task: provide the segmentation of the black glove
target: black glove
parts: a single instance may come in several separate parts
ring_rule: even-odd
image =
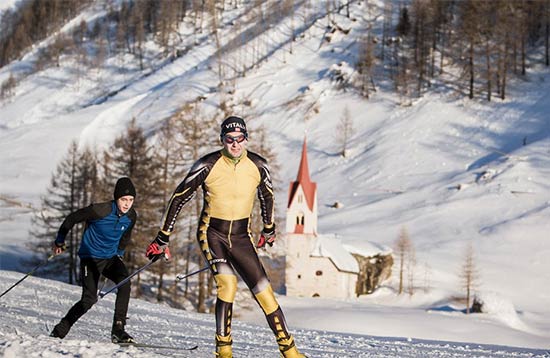
[[[257,248],[261,248],[265,247],[266,243],[271,247],[276,239],[275,226],[275,224],[272,224],[272,226],[268,228],[264,226],[264,227],[260,235],[260,239],[259,239],[257,244]]]

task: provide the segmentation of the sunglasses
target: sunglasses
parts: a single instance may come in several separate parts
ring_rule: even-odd
[[[236,141],[237,143],[241,143],[246,139],[246,135],[242,134],[241,134],[237,136],[226,135],[221,139],[227,144],[231,144]]]

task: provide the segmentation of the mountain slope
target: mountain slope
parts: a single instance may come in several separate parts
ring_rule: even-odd
[[[28,205],[37,207],[49,181],[50,175],[72,140],[99,148],[107,146],[134,117],[154,141],[154,130],[183,104],[201,97],[203,110],[213,117],[222,98],[228,100],[235,113],[244,115],[251,128],[251,141],[258,140],[254,133],[261,125],[267,129],[269,144],[277,151],[282,183],[277,189],[278,211],[285,212],[287,183],[296,176],[303,139],[307,132],[311,177],[318,185],[319,233],[337,233],[346,243],[359,245],[366,240],[390,247],[404,226],[408,231],[416,249],[416,293],[410,301],[394,296],[395,279],[386,283],[380,296],[363,297],[352,303],[352,308],[377,307],[372,314],[382,318],[399,308],[409,315],[415,312],[433,323],[433,315],[425,310],[444,307],[462,292],[459,275],[467,243],[474,245],[480,277],[477,291],[497,293],[510,303],[522,323],[502,319],[489,328],[493,332],[526,326],[513,345],[543,347],[539,341],[550,337],[550,287],[550,246],[546,243],[549,230],[550,190],[548,182],[550,163],[550,74],[547,68],[533,68],[523,81],[512,81],[508,101],[460,100],[441,83],[434,83],[436,90],[407,107],[397,106],[398,99],[384,81],[368,102],[352,90],[344,91],[332,80],[331,69],[334,65],[354,62],[357,38],[366,29],[366,16],[359,5],[352,7],[356,23],[339,17],[351,30],[348,36],[337,31],[329,42],[325,41],[327,19],[323,18],[304,27],[291,52],[285,42],[288,37],[289,19],[268,30],[264,38],[270,55],[248,71],[245,77],[234,78],[232,94],[219,94],[214,41],[206,35],[194,37],[192,27],[181,25],[188,51],[172,62],[164,58],[152,59],[150,69],[142,73],[133,57],[110,58],[103,69],[80,72],[77,60],[67,57],[60,68],[53,67],[28,76],[17,86],[15,96],[0,105],[0,269],[25,271],[22,261],[33,253],[28,248],[31,212]],[[348,107],[355,127],[347,158],[340,157],[336,136],[338,122]],[[31,66],[37,48],[20,61],[0,69],[0,81]],[[234,10],[221,31],[221,37],[231,39],[239,35],[229,19],[242,15]],[[397,324],[383,329],[384,336],[415,336],[413,327],[403,332]],[[330,327],[330,314],[306,321],[309,327]],[[431,335],[452,325],[458,318],[454,316],[448,321],[435,321]],[[97,3],[80,16],[91,19],[102,11]],[[482,342],[503,344],[497,333]],[[359,333],[376,335],[382,328],[375,326]],[[302,307],[299,301],[288,300],[289,307]],[[442,340],[464,340],[450,333]],[[330,208],[336,200],[344,205],[341,209]],[[311,8],[312,19],[323,9]],[[40,333],[22,328],[22,335]],[[450,310],[459,317],[460,308]],[[42,325],[46,320],[31,318]],[[242,56],[251,56],[244,47]],[[330,338],[321,344],[332,345]]]

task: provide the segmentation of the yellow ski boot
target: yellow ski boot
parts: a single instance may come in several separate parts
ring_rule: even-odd
[[[216,348],[215,357],[218,358],[232,358],[232,339],[231,335],[226,336],[222,336],[216,335]]]
[[[295,344],[294,339],[291,335],[288,339],[281,338],[277,340],[277,342],[279,346],[279,350],[281,354],[281,357],[286,358],[307,358],[305,355],[299,352]]]

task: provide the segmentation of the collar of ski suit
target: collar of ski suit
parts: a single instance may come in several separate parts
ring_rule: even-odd
[[[226,150],[226,148],[223,148],[222,151],[222,155],[223,155],[225,159],[229,160],[232,164],[237,165],[241,160],[247,156],[247,152],[245,148],[239,157],[235,157],[230,154],[229,151]]]

